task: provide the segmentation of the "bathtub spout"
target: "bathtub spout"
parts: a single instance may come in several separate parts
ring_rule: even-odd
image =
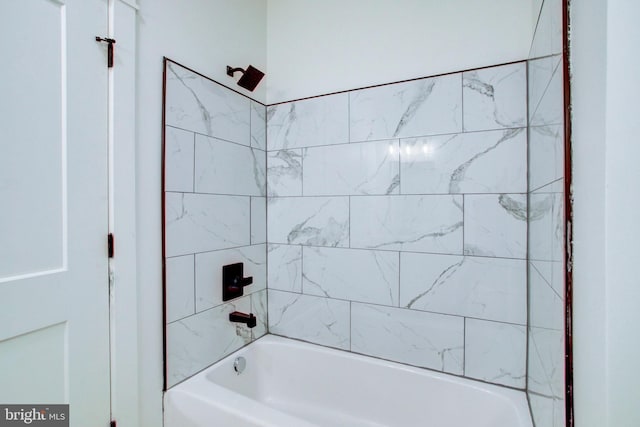
[[[250,328],[256,327],[257,320],[254,314],[250,313],[250,314],[243,313],[236,311],[229,314],[229,320],[232,322],[245,323]]]

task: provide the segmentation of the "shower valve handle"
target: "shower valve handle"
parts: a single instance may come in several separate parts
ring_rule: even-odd
[[[253,278],[252,276],[243,278],[242,276],[236,276],[233,280],[234,285],[241,287],[247,286],[253,283]]]
[[[244,277],[243,263],[232,264],[223,266],[222,277],[222,298],[224,302],[244,295],[243,287],[253,284],[253,277]]]

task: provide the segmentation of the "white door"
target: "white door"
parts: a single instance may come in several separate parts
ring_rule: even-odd
[[[105,36],[107,29],[107,0],[0,0],[0,234],[0,403],[39,404],[70,403],[71,427],[105,427],[109,425],[109,331],[107,235],[107,86],[106,47],[95,41],[95,36]]]

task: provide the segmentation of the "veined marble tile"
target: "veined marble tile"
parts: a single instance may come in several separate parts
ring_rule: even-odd
[[[167,323],[175,321],[195,313],[194,268],[194,256],[192,255],[170,258],[165,259],[166,273],[166,307]]]
[[[167,326],[167,377],[168,385],[172,386],[196,373],[242,347],[251,341],[251,330],[243,324],[230,322],[228,318],[229,314],[234,311],[249,312],[251,308],[250,297],[246,296],[231,303],[225,304],[172,323]]]
[[[462,254],[463,222],[462,196],[429,195],[431,196],[364,196],[351,198],[351,247],[356,248],[381,249],[458,254]]]
[[[394,306],[398,305],[399,279],[399,254],[394,252],[351,249],[304,247],[303,252],[303,292],[307,294],[363,302]]]
[[[165,178],[165,191],[194,192],[194,187],[193,179],[194,171],[194,133],[166,126],[165,129],[165,164],[164,168]]]
[[[238,195],[263,196],[266,194],[266,152],[264,151],[200,135],[196,135],[195,148],[196,157],[195,162],[195,191],[199,193],[229,194]]]
[[[172,126],[245,145],[250,145],[250,99],[243,96],[211,80],[205,78],[171,62],[167,62],[165,114],[166,124]]]
[[[269,289],[274,289],[302,293],[302,246],[296,245],[286,245],[268,244],[268,285]]]
[[[562,193],[549,193],[538,192],[530,194],[529,200],[530,205],[529,210],[529,256],[531,260],[558,261],[562,261],[564,256],[563,246],[564,244],[564,198]]]
[[[464,202],[464,222],[465,226],[464,235],[464,253],[468,255],[474,255],[525,259],[527,255],[527,196],[523,194],[494,194],[492,195],[465,195]]]
[[[463,74],[464,124],[464,131],[473,131],[526,126],[527,100],[526,62],[505,65],[465,72]]]
[[[561,63],[555,70],[549,83],[541,97],[539,103],[534,108],[530,108],[530,126],[538,126],[560,124],[564,123],[564,99],[563,76],[563,71]]]
[[[556,55],[554,56],[547,56],[542,58],[534,59],[528,61],[528,103],[529,119],[531,120],[556,70],[561,67],[562,55]]]
[[[561,296],[564,301],[565,289],[564,283],[565,281],[565,266],[563,261],[548,261],[532,260],[530,263],[533,268],[535,268],[545,281],[549,284],[556,294]]]
[[[250,238],[250,204],[249,197],[225,196],[181,193],[165,193],[165,244],[167,257],[207,251],[248,245]]]
[[[271,151],[267,153],[267,192],[270,197],[281,196],[302,196],[302,149],[295,149],[293,150],[287,150]]]
[[[442,315],[388,307],[356,303],[352,303],[351,337],[352,341],[351,350],[355,352],[413,365],[461,375],[463,366],[464,319],[460,317]]]
[[[529,57],[534,58],[562,53],[562,34],[563,28],[562,21],[563,17],[562,10],[562,0],[544,0],[535,31]]]
[[[482,380],[493,383],[519,388],[525,388],[526,362],[526,330],[525,326],[479,320],[467,318],[465,328],[465,376]]]
[[[564,180],[563,178],[552,182],[548,184],[543,187],[538,188],[531,191],[532,194],[555,193],[564,193],[565,189]]]
[[[403,194],[442,194],[473,193],[526,192],[527,184],[527,138],[525,128],[514,129],[405,139],[401,140],[400,158],[401,162],[401,189]]]
[[[525,325],[527,321],[527,303],[526,260],[520,260],[461,256],[408,253],[401,253],[400,306],[412,309],[521,324]]]
[[[268,150],[276,150],[345,143],[349,141],[348,116],[348,94],[342,93],[271,106],[267,109],[267,132]]]
[[[529,400],[531,408],[532,417],[536,427],[566,427],[565,406],[564,398],[558,398],[540,395],[535,393],[528,393]]]
[[[316,246],[345,247],[349,245],[349,199],[345,197],[306,197],[302,198],[290,197],[268,199],[268,242],[273,243],[312,245]]]
[[[529,390],[533,392],[561,399],[564,397],[564,330],[553,330],[529,327]]]
[[[274,290],[268,290],[269,331],[274,334],[299,339],[318,344],[348,350],[349,346],[350,302]]]
[[[398,140],[361,143],[333,146],[308,148],[303,150],[303,192],[304,196],[371,194],[397,194],[399,186],[399,167]]]
[[[534,264],[530,262],[529,273],[529,326],[559,330],[564,330],[564,323],[565,313],[562,293],[557,293],[553,288],[536,268]]]
[[[251,329],[252,339],[257,339],[267,334],[268,332],[268,320],[267,297],[267,290],[265,289],[251,294],[251,313],[255,315],[257,319],[256,326]]]
[[[564,178],[564,132],[562,126],[558,125],[548,125],[550,126],[530,127],[529,156],[529,191],[533,191],[560,179]]]
[[[250,115],[251,119],[251,146],[261,150],[266,151],[267,147],[266,138],[266,106],[252,100],[251,103],[251,111]]]
[[[251,245],[266,243],[266,197],[251,197]]]
[[[354,91],[350,93],[350,138],[353,142],[462,132],[462,104],[461,73],[442,76]]]
[[[195,254],[196,311],[200,312],[223,303],[222,298],[222,270],[223,266],[240,262],[244,263],[244,277],[253,277],[253,284],[244,287],[244,295],[255,293],[266,288],[267,275],[266,244],[231,249]]]

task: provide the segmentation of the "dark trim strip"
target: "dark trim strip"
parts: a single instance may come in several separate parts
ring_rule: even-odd
[[[565,228],[565,337],[565,405],[566,427],[574,427],[573,374],[572,312],[573,308],[572,294],[573,290],[573,255],[572,251],[573,237],[572,220],[573,216],[572,193],[572,154],[571,143],[572,139],[571,112],[570,63],[570,43],[569,39],[570,19],[570,0],[564,0],[562,8],[563,36],[563,54],[562,61],[564,100],[564,152],[565,156],[564,167],[565,184],[564,188]]]
[[[163,61],[162,113],[162,139],[161,148],[162,152],[161,169],[161,204],[162,236],[162,307],[163,313],[162,317],[163,339],[163,390],[166,391],[168,382],[167,373],[167,300],[166,261],[166,235],[165,226],[166,222],[165,205],[165,190],[166,138],[166,89],[167,67],[169,59],[164,56]]]

